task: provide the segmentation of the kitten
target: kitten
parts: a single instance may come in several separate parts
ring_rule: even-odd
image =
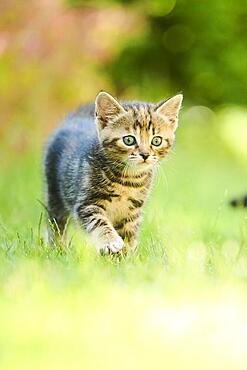
[[[96,98],[95,104],[86,105],[68,116],[61,128],[57,130],[47,145],[45,160],[45,171],[47,186],[47,206],[50,222],[54,224],[53,231],[59,229],[62,235],[69,214],[78,221],[82,228],[91,235],[96,245],[98,252],[102,254],[115,253],[121,250],[125,245],[129,248],[135,248],[140,225],[143,206],[148,196],[152,182],[155,169],[160,160],[168,155],[175,138],[175,133],[178,123],[178,115],[182,101],[182,94],[177,95],[164,102],[157,104],[137,102],[119,102],[106,92],[100,92]]]

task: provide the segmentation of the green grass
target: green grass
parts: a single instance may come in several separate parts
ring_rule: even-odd
[[[96,251],[80,230],[70,227],[68,240],[62,251],[49,247],[45,241],[45,212],[38,200],[43,200],[41,146],[20,153],[14,152],[6,145],[1,148],[2,163],[0,174],[0,369],[143,369],[206,369],[245,369],[247,358],[246,344],[247,326],[247,231],[246,210],[231,210],[227,203],[232,195],[241,194],[246,188],[246,159],[236,137],[228,140],[229,121],[224,127],[224,118],[221,113],[207,121],[200,116],[192,115],[187,111],[184,115],[178,134],[176,151],[158,172],[152,195],[147,206],[138,250],[123,259],[97,256]],[[217,118],[222,118],[221,125]]]

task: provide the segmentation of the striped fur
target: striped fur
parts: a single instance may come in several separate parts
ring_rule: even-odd
[[[45,161],[45,171],[47,187],[47,206],[51,223],[55,223],[62,234],[68,216],[72,215],[87,232],[92,236],[99,252],[107,253],[120,251],[123,247],[134,248],[137,242],[137,237],[141,221],[143,207],[150,191],[155,169],[160,160],[168,154],[175,138],[175,133],[182,96],[178,95],[158,105],[138,102],[119,102],[110,95],[103,92],[97,96],[95,105],[90,104],[69,115],[62,126],[53,135],[47,146]],[[132,145],[126,145],[125,137],[130,135],[134,141]]]

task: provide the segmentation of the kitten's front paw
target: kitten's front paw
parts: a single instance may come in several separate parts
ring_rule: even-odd
[[[102,255],[109,254],[110,252],[115,253],[119,252],[124,247],[124,243],[123,239],[119,236],[117,236],[113,238],[108,240],[108,241],[103,242],[99,248],[99,253]]]

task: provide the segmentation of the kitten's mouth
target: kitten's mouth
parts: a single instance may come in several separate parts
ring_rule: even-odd
[[[129,157],[128,161],[131,167],[133,167],[132,166],[137,168],[139,167],[143,168],[144,167],[149,167],[155,164],[156,162],[156,160],[152,160],[151,158],[144,159],[138,158],[132,158],[134,157],[130,158]]]

